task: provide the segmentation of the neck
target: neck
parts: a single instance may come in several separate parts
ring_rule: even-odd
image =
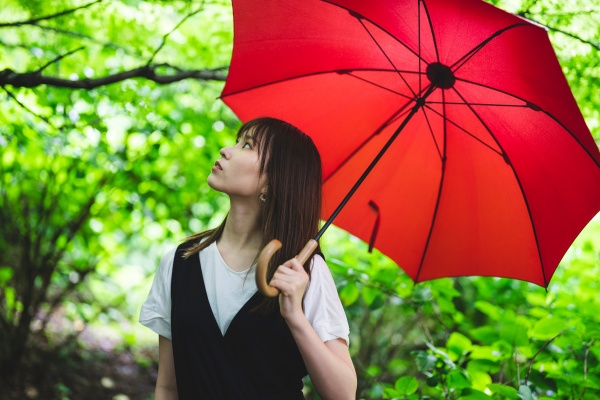
[[[262,242],[262,231],[260,225],[260,204],[255,204],[239,203],[232,199],[230,209],[225,223],[224,230],[219,242],[225,245],[230,249],[244,250],[249,251],[258,251]]]

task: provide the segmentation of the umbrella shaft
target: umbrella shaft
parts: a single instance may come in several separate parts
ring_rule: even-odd
[[[383,147],[349,191],[319,231],[313,240],[318,241],[323,234],[332,223],[350,199],[385,153],[411,119],[425,103],[425,99],[437,88],[432,84],[427,90],[422,97],[416,99],[416,103],[397,129]]]

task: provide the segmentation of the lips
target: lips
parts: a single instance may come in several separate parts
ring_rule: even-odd
[[[221,165],[218,161],[216,161],[215,165],[215,169],[216,168],[220,170],[224,170],[223,169]]]

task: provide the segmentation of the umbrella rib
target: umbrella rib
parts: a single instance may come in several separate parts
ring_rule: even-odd
[[[418,58],[419,61],[426,62],[421,56],[420,53],[414,51],[411,47],[404,43],[395,36],[385,29],[379,24],[347,7],[339,4],[334,3],[328,0],[322,0],[322,1],[345,10],[353,16],[358,19],[363,19],[369,21],[372,25],[377,27],[383,32],[384,32],[392,39],[402,46],[411,53]],[[419,88],[419,93],[423,93],[423,88]]]
[[[441,152],[440,147],[436,139],[434,134],[434,130],[431,125],[431,123],[427,114],[425,111],[425,106],[426,108],[431,109],[429,106],[428,108],[426,103],[424,106],[423,113],[428,127],[432,138],[439,156],[443,161],[443,156]]]
[[[294,80],[314,76],[329,74],[349,75],[355,78],[359,78],[355,75],[351,75],[350,72],[398,72],[390,69],[372,68],[357,68],[355,69],[341,69],[324,71],[320,71],[303,74],[272,81],[245,88],[235,91],[229,92],[218,97],[221,99],[253,90]],[[418,72],[408,71],[400,71],[406,73],[416,74]],[[387,89],[395,93],[392,89]],[[364,80],[367,82],[372,83],[366,80]]]
[[[380,29],[387,34],[393,39],[395,40],[401,45],[414,55],[418,57],[422,61],[424,61],[412,48],[405,44],[392,34],[377,23],[366,17],[354,11],[349,8],[339,4],[334,3],[328,0],[321,0],[324,2],[328,3],[332,5],[346,10],[352,15],[357,18],[364,19],[368,21],[372,24]]]
[[[476,106],[499,107],[505,107],[524,108],[528,108],[528,106],[524,104],[518,105],[520,104],[512,104],[490,103],[477,103],[471,102],[468,104]],[[448,101],[448,102],[443,103],[449,105],[466,106],[466,104],[462,102],[452,102]],[[429,104],[442,104],[442,102],[432,101],[427,103]]]
[[[440,116],[446,121],[447,121],[481,144],[500,156],[504,157],[504,155],[500,152],[484,142],[479,138],[470,133],[469,131],[447,117],[443,115],[434,109],[425,105],[428,109]],[[470,106],[469,104],[458,103],[462,105]],[[442,103],[445,104],[450,104],[448,103]]]
[[[420,1],[422,0],[418,0],[417,9],[417,41],[418,59],[420,60],[421,58],[421,12]],[[422,90],[422,69],[420,61],[419,63],[419,77],[419,90]]]
[[[387,54],[383,49],[380,44],[375,38],[363,21],[362,18],[357,17],[358,21],[371,38],[381,52],[388,61],[394,70],[404,83],[411,92],[414,97],[416,94],[410,86],[398,68],[394,64],[393,62]],[[420,69],[419,72],[420,74]]]
[[[446,174],[447,138],[447,133],[446,118],[444,117],[443,142],[443,146],[441,164],[441,174],[435,207],[433,212],[432,219],[427,237],[417,272],[414,279],[415,283],[419,283],[419,279],[432,236],[441,200],[441,196]],[[446,108],[444,104],[442,104],[444,115],[446,114]],[[442,90],[442,99],[445,99],[445,94]]]
[[[411,106],[413,105],[409,102],[405,104],[394,113],[385,121],[368,137],[347,156],[344,160],[340,162],[337,166],[328,176],[323,178],[323,185],[340,170],[347,162],[367,144],[370,140],[381,132],[385,128],[403,116],[411,112],[412,112]],[[429,86],[419,94],[418,99],[423,99],[423,97],[429,96],[434,89],[430,86]],[[412,98],[411,101],[415,101]],[[419,96],[422,94],[424,96]]]
[[[459,59],[453,64],[452,64],[451,68],[455,73],[476,54],[494,39],[506,32],[513,29],[520,27],[529,27],[532,25],[525,23],[518,23],[503,28],[499,30],[490,36],[482,42],[469,51]]]
[[[439,62],[440,60],[437,42],[436,40],[435,31],[433,25],[427,5],[425,1],[426,0],[419,0],[419,2],[423,3],[423,7],[427,16],[427,19],[429,23],[429,32],[431,32],[434,49],[435,49],[436,61]],[[420,32],[420,6],[419,8],[419,34]],[[420,49],[420,35],[419,37],[419,51]]]
[[[545,272],[543,260],[536,229],[530,205],[526,194],[520,179],[508,155],[492,131],[473,107],[471,107],[461,93],[455,88],[453,88],[454,92],[460,97],[475,116],[485,128],[501,150],[505,162],[509,165],[518,184],[527,209],[536,245],[537,250],[544,283],[544,287],[546,287],[548,283]]]
[[[336,167],[328,176],[323,179],[323,185],[332,177],[356,154],[370,141],[381,132],[384,128],[388,126],[399,118],[405,115],[411,111],[411,109],[406,107],[412,104],[408,103],[401,108],[383,123],[368,137],[349,154],[344,160],[339,163]]]
[[[385,154],[409,122],[414,115],[424,106],[426,98],[435,90],[435,86],[429,86],[422,96],[417,99],[407,115],[383,146],[346,195],[321,228],[313,240],[318,241],[322,235],[335,219],[356,191],[375,167],[379,161]],[[395,118],[394,116],[387,121]]]
[[[406,99],[412,100],[415,98],[406,95],[400,92],[396,91],[377,83],[361,77],[356,75],[352,73],[354,71],[352,71],[347,74],[348,75],[372,85],[379,88],[384,90],[398,95]],[[405,71],[408,73],[411,71]]]
[[[524,103],[521,107],[526,107],[531,109],[535,111],[541,112],[545,114],[563,128],[579,145],[583,150],[591,159],[599,168],[600,166],[600,160],[597,160],[587,148],[571,130],[567,127],[558,119],[554,115],[535,104],[528,101],[521,97],[515,95],[515,94],[496,88],[476,82],[460,78],[457,78],[457,80],[477,86],[481,87],[500,93],[518,100]],[[470,104],[465,101],[466,105]]]

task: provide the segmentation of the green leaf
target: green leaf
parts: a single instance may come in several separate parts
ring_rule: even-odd
[[[495,348],[491,346],[476,346],[474,345],[471,352],[470,357],[475,360],[486,360],[495,361],[500,360],[508,356],[499,351]]]
[[[519,386],[518,395],[522,400],[533,400],[533,396],[530,388],[524,385]]]
[[[458,400],[484,400],[491,399],[491,397],[480,391],[472,389],[465,389],[461,394],[461,395]]]
[[[517,321],[507,322],[502,325],[500,333],[500,338],[504,340],[508,343],[515,346],[525,346],[529,344],[529,339],[528,335],[527,328]]]
[[[4,294],[6,303],[9,310],[13,309],[16,307],[15,303],[16,293],[15,289],[11,287],[5,287],[4,290]]]
[[[488,302],[479,300],[475,302],[475,308],[493,320],[496,321],[500,320],[502,313],[501,308]]]
[[[458,332],[453,332],[450,336],[447,342],[446,347],[451,351],[460,356],[470,351],[472,347],[472,341],[464,335]]]
[[[467,370],[468,375],[473,389],[481,390],[485,390],[488,386],[488,385],[492,383],[492,379],[488,373],[478,370]]]
[[[406,376],[399,379],[395,381],[395,388],[399,395],[409,395],[416,392],[419,386],[417,381],[414,377]]]
[[[393,399],[398,397],[398,394],[396,390],[388,387],[383,390],[382,397],[385,399]]]
[[[447,377],[447,384],[449,388],[459,389],[470,388],[472,383],[467,379],[462,371],[454,370],[449,373]]]
[[[434,387],[438,385],[439,383],[439,378],[437,375],[433,375],[433,376],[427,378],[426,381],[427,385],[431,387]]]
[[[470,359],[467,365],[467,370],[470,373],[476,371],[484,372],[490,374],[494,374],[500,371],[500,363],[496,362],[486,359]]]
[[[419,371],[424,372],[429,371],[433,369],[437,363],[437,359],[435,356],[424,351],[417,351],[415,356],[417,367]]]
[[[493,343],[499,339],[499,334],[498,330],[490,326],[484,326],[470,330],[471,337],[483,343],[484,344],[489,345]]]
[[[5,286],[7,283],[12,277],[14,273],[14,269],[12,267],[8,266],[3,266],[5,267],[0,267],[0,286]]]
[[[566,326],[566,321],[560,318],[552,316],[539,320],[534,326],[532,330],[532,337],[536,339],[543,340],[548,340],[554,338],[564,330]]]
[[[356,302],[360,295],[360,291],[354,282],[350,281],[345,285],[339,293],[342,302],[345,307],[349,306]]]
[[[366,286],[362,291],[362,296],[364,301],[369,307],[369,309],[374,310],[379,308],[383,306],[384,302],[384,297],[380,290],[371,288]]]
[[[513,387],[499,384],[491,384],[487,387],[494,393],[496,393],[502,396],[502,398],[507,399],[519,399],[519,395],[517,390]]]

